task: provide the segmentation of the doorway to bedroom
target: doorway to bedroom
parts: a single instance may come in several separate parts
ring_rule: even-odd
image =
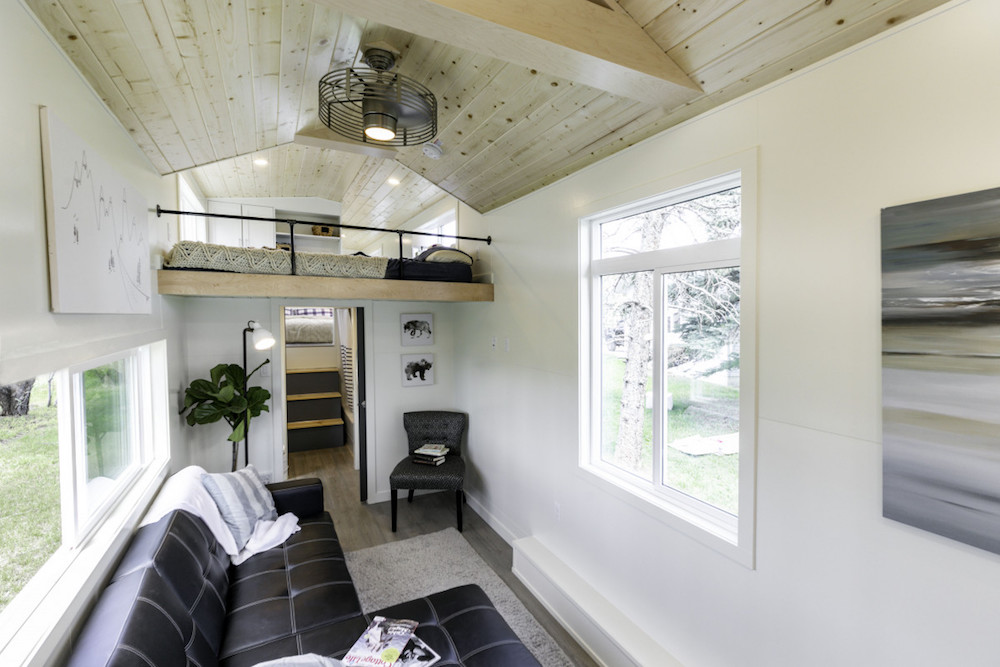
[[[361,502],[367,501],[367,474],[364,309],[352,307],[306,306],[285,306],[282,313],[285,368],[285,408],[287,453],[290,469],[292,459],[326,459],[333,454],[339,468],[348,467],[353,470],[339,470],[337,477],[358,472]]]

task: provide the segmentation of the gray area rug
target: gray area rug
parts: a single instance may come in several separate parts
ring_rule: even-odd
[[[504,618],[521,640],[545,667],[571,667],[571,662],[548,633],[541,626],[494,571],[485,563],[456,529],[450,528],[438,532],[346,553],[346,562],[358,590],[362,607],[366,612],[465,584],[477,584],[483,589]]]

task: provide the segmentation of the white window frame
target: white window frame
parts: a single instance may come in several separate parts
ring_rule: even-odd
[[[208,242],[208,223],[206,217],[182,215],[178,217],[180,227],[179,236],[181,240]],[[203,199],[196,193],[187,176],[178,173],[178,191],[179,209],[183,211],[200,212],[206,212],[206,205]]]
[[[619,202],[599,204],[580,219],[580,379],[580,433],[579,466],[586,479],[632,505],[749,568],[755,565],[756,434],[757,430],[756,369],[756,149],[745,152],[620,194]],[[658,309],[662,301],[662,278],[664,274],[738,266],[741,280],[740,317],[740,423],[738,517],[681,492],[658,483],[662,468],[661,453],[654,451],[653,483],[601,460],[601,364],[602,352],[600,282],[603,275],[645,271],[654,271],[654,303]],[[741,237],[616,257],[600,258],[600,225],[733,187],[741,186]],[[653,384],[661,393],[663,344],[662,317],[653,316],[654,335]],[[658,442],[663,418],[661,407],[654,402],[654,442]]]
[[[422,225],[415,230],[422,233],[434,234],[434,237],[418,236],[413,236],[412,256],[416,257],[420,253],[434,245],[442,245],[450,247],[457,247],[457,239],[445,239],[440,235],[458,236],[458,225],[457,214],[455,210],[450,210],[445,213]]]
[[[152,406],[149,394],[152,386],[151,351],[150,346],[143,346],[75,365],[58,373],[59,393],[60,457],[63,543],[72,546],[79,544],[99,525],[108,512],[129,489],[152,458]],[[118,361],[125,361],[128,422],[128,446],[130,450],[130,464],[117,478],[114,485],[94,507],[90,507],[87,498],[88,493],[83,373]]]
[[[0,614],[0,664],[49,663],[53,660],[92,601],[92,596],[105,582],[132,532],[165,478],[170,466],[170,429],[167,342],[141,335],[123,338],[123,344],[137,346],[122,352],[80,363],[58,372],[60,484],[63,513],[63,537],[61,545],[22,590]],[[96,515],[83,522],[75,520],[74,495],[67,496],[67,485],[74,486],[79,478],[78,464],[85,460],[75,451],[81,430],[76,422],[64,422],[64,409],[71,419],[80,412],[69,409],[73,402],[72,373],[108,363],[124,356],[134,357],[138,380],[135,396],[138,401],[138,422],[134,422],[140,439],[139,451],[143,462],[129,475],[122,475],[113,494],[102,502]],[[67,505],[71,517],[69,534],[65,528]]]

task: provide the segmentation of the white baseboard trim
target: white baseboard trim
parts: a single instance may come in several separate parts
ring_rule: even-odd
[[[684,667],[681,663],[644,631],[638,627],[588,583],[570,569],[533,536],[513,541],[513,572],[531,592],[595,660],[603,665],[643,667],[650,664],[659,667]]]
[[[478,500],[467,492],[466,497],[467,505],[470,507],[508,544],[513,544],[516,538],[514,532],[508,528],[508,526],[496,516],[488,511]]]

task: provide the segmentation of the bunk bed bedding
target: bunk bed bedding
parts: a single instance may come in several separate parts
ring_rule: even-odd
[[[329,317],[307,316],[293,316],[285,318],[285,335],[287,344],[324,344],[329,345],[333,343],[333,319]]]
[[[419,280],[454,282],[472,282],[471,264],[459,261],[437,261],[432,258],[394,259],[361,255],[338,255],[323,253],[295,252],[295,275],[353,278]],[[265,248],[242,248],[190,241],[180,241],[165,255],[164,268],[169,269],[218,271],[236,273],[283,275],[292,275],[291,255],[288,251]]]
[[[286,307],[284,311],[285,317],[284,321],[285,339],[287,345],[332,345],[334,340],[334,332],[335,312],[333,308],[302,307]]]

